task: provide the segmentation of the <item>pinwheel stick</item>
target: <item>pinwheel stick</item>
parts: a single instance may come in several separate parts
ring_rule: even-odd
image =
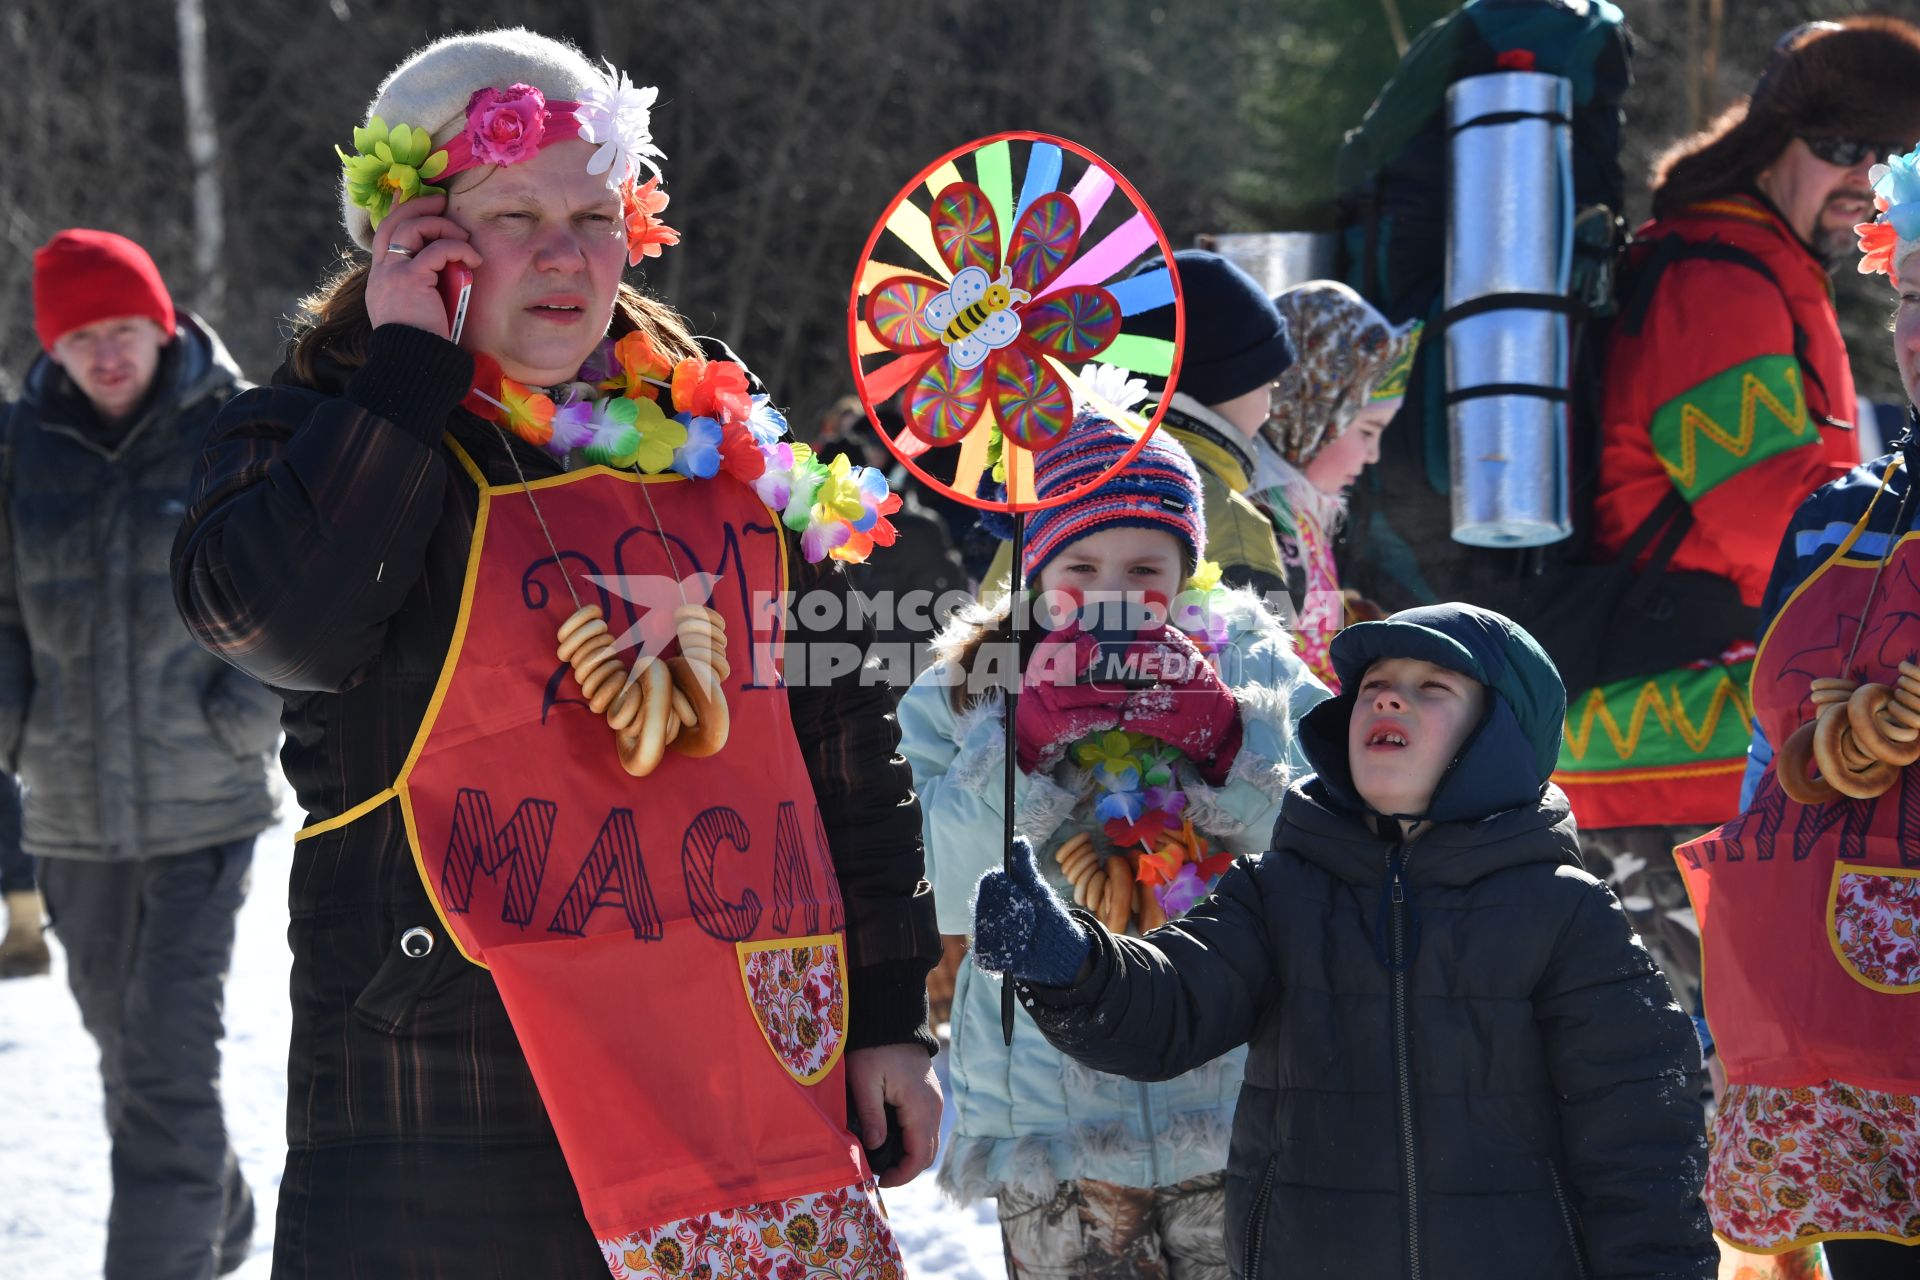
[[[1022,676],[1019,601],[1021,596],[1025,533],[1024,512],[1015,509],[1012,513],[1013,528],[1009,604],[1009,640],[1012,656],[1011,673],[1004,701],[1004,726],[1003,869],[1009,876],[1013,875],[1015,827],[1014,804],[1017,761],[1015,746],[1016,704]],[[1001,1018],[1004,1043],[1011,1047],[1015,1020],[1015,1000],[1013,983],[1010,976],[1003,983]]]

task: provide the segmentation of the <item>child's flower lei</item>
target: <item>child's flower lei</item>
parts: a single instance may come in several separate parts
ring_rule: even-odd
[[[1084,739],[1072,748],[1074,761],[1089,769],[1101,793],[1094,809],[1103,831],[1122,856],[1133,862],[1136,881],[1150,886],[1169,918],[1183,914],[1210,889],[1214,880],[1233,861],[1231,852],[1213,852],[1185,814],[1189,802],[1178,781],[1177,766],[1183,755],[1176,748],[1149,736],[1115,729]]]
[[[1134,864],[1135,880],[1150,886],[1169,918],[1181,916],[1203,897],[1232,860],[1231,852],[1214,852],[1186,814],[1188,800],[1178,778],[1178,763],[1185,757],[1177,748],[1147,735],[1115,729],[1084,738],[1070,749],[1075,762],[1088,769],[1101,793],[1094,807],[1105,835]],[[1188,632],[1196,645],[1211,656],[1230,643],[1225,617],[1210,606],[1223,591],[1219,565],[1202,560],[1173,606],[1171,623]]]
[[[787,422],[765,395],[750,394],[744,369],[730,361],[688,358],[672,363],[655,351],[645,334],[634,333],[603,341],[579,371],[578,380],[553,390],[530,388],[504,376],[491,357],[476,356],[476,383],[464,406],[561,458],[580,448],[591,462],[653,474],[670,470],[691,479],[708,479],[724,471],[747,485],[801,538],[802,553],[810,563],[830,557],[852,563],[864,563],[875,546],[891,546],[896,535],[888,519],[901,503],[878,469],[851,464],[844,456],[823,464],[805,445],[787,440]]]

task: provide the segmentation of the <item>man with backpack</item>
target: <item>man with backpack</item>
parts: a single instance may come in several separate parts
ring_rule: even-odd
[[[1630,918],[1667,972],[1683,1005],[1698,1012],[1698,936],[1670,850],[1736,813],[1749,736],[1748,685],[1758,607],[1786,523],[1803,497],[1859,461],[1853,381],[1827,274],[1854,250],[1854,225],[1874,215],[1867,171],[1920,136],[1920,29],[1888,17],[1799,26],[1780,39],[1752,94],[1662,156],[1653,175],[1653,219],[1636,233],[1601,376],[1599,480],[1591,516],[1594,557],[1687,576],[1688,589],[1663,592],[1660,607],[1609,620],[1616,626],[1659,629],[1693,660],[1674,669],[1637,672],[1570,692],[1566,737],[1554,779],[1569,795],[1588,851],[1606,864]]]

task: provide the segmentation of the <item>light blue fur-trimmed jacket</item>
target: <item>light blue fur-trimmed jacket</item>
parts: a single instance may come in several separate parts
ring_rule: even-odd
[[[1135,1187],[1167,1186],[1223,1169],[1245,1053],[1244,1047],[1169,1081],[1140,1084],[1078,1065],[1048,1045],[1024,1010],[1017,1009],[1013,1045],[1001,1040],[1001,980],[976,968],[969,957],[959,971],[952,1018],[951,1081],[956,1126],[938,1176],[941,1187],[962,1203],[1015,1186],[1042,1195],[1059,1182],[1085,1177]],[[1004,741],[1002,699],[996,690],[956,714],[948,693],[955,669],[945,660],[926,670],[900,700],[901,750],[911,765],[922,811],[927,866],[942,934],[969,935],[975,882],[1002,862]],[[1182,767],[1188,814],[1214,847],[1247,854],[1265,851],[1288,783],[1307,770],[1293,731],[1299,715],[1329,695],[1295,654],[1290,636],[1253,593],[1229,592],[1214,610],[1227,624],[1232,645],[1216,661],[1241,710],[1244,740],[1223,787],[1210,788]],[[1056,891],[1072,894],[1051,853],[1078,831],[1092,831],[1100,848],[1110,848],[1094,816],[1089,775],[1065,762],[1050,776],[1016,775],[1015,826],[1031,840]]]

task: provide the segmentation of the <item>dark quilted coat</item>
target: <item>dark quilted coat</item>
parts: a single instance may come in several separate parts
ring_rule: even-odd
[[[1435,794],[1433,812],[1507,802],[1490,816],[1440,821],[1407,844],[1357,800],[1345,769],[1345,727],[1353,694],[1323,704],[1304,719],[1302,742],[1321,774],[1293,788],[1267,854],[1238,862],[1192,913],[1143,940],[1098,935],[1090,979],[1069,990],[1024,989],[1023,998],[1055,1044],[1095,1068],[1147,1079],[1182,1073],[1242,1042],[1252,1043],[1228,1163],[1228,1253],[1236,1275],[1351,1280],[1703,1278],[1714,1276],[1718,1258],[1700,1196],[1706,1158],[1695,1033],[1607,887],[1583,870],[1565,796],[1544,782],[1558,740],[1558,682],[1539,650],[1496,614],[1445,605],[1348,630],[1346,687],[1374,656],[1413,650],[1467,669],[1490,686],[1489,711]],[[1380,630],[1415,625],[1443,639]]]

